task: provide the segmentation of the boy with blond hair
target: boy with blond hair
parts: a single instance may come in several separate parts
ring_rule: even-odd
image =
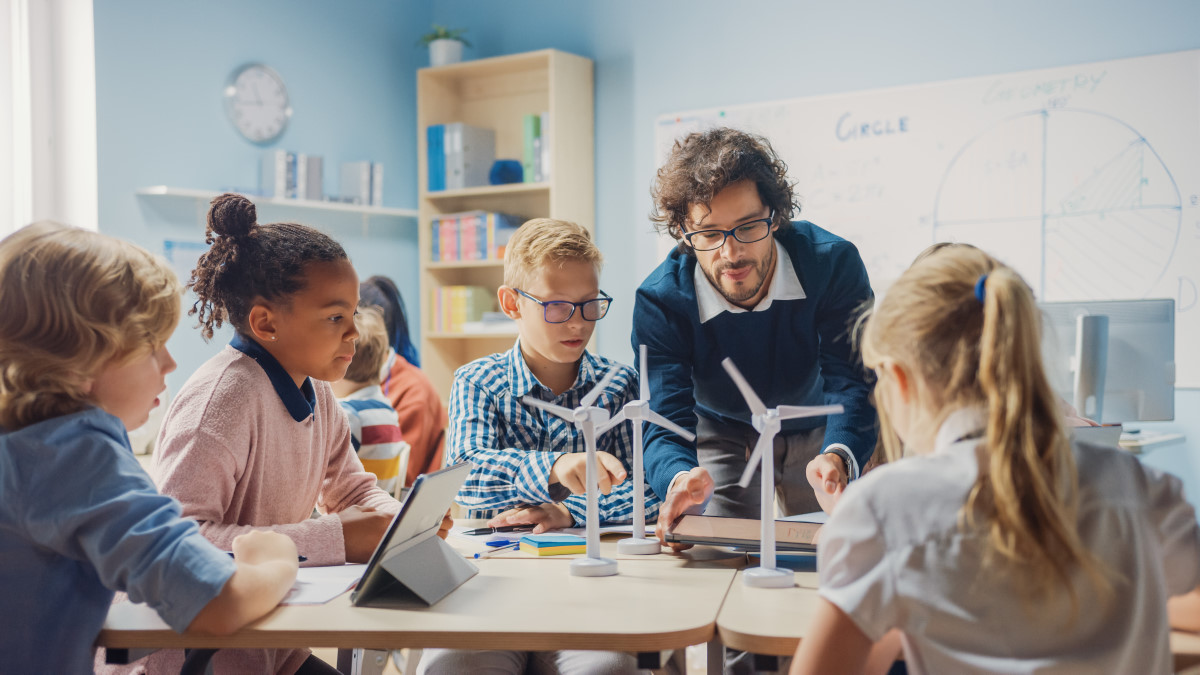
[[[628,402],[639,396],[638,374],[632,368],[590,353],[585,349],[597,322],[605,316],[613,299],[599,289],[598,277],[603,258],[585,227],[569,222],[541,217],[524,223],[510,241],[504,259],[504,285],[497,290],[500,309],[517,323],[519,337],[512,349],[473,361],[457,371],[450,398],[449,464],[470,460],[474,466],[456,501],[468,509],[467,517],[490,517],[489,526],[532,525],[535,533],[585,522],[585,446],[583,436],[571,423],[521,402],[526,395],[571,409],[613,368],[618,372],[594,403],[614,415]],[[492,667],[498,672],[610,673],[633,672],[637,667],[633,655],[607,652],[573,651],[528,653],[496,651],[426,650],[421,663],[421,673],[477,672]],[[632,454],[630,425],[620,425],[597,439],[600,521],[629,521],[632,516],[632,481],[626,481]],[[646,516],[657,513],[658,499],[647,489]]]
[[[396,496],[404,485],[404,478],[410,451],[409,444],[404,441],[397,413],[384,394],[380,385],[383,366],[391,352],[381,311],[374,307],[362,307],[355,319],[360,335],[356,342],[356,351],[343,379],[331,383],[333,390],[350,423],[352,444],[366,470],[376,475],[378,487]]]

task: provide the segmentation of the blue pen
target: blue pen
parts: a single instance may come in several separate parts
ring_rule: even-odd
[[[511,549],[515,549],[519,547],[519,541],[503,545],[482,553],[475,553],[473,558],[477,559],[486,558],[501,552]]]
[[[485,542],[485,546],[492,547],[509,546],[514,544],[518,544],[520,540],[506,539],[495,539],[490,541]]]
[[[307,562],[307,557],[302,555],[298,555],[298,562]],[[231,557],[235,557],[233,551],[225,551],[225,553]]]

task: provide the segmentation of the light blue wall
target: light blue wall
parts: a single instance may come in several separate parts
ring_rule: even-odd
[[[416,207],[415,71],[427,58],[414,41],[430,22],[429,10],[422,4],[381,0],[331,3],[308,0],[206,0],[202,2],[163,2],[159,0],[98,0],[95,6],[100,229],[161,253],[164,239],[203,241],[202,206],[192,202],[134,197],[137,188],[153,185],[203,189],[256,188],[262,149],[242,139],[225,117],[221,92],[232,70],[252,60],[272,65],[283,77],[295,112],[286,131],[270,147],[324,155],[326,193],[338,191],[337,167],[341,161],[372,159],[384,163],[385,206]],[[343,243],[362,276],[378,273],[392,275],[407,298],[417,299],[415,223],[373,221],[371,235],[363,238],[361,219],[293,209],[259,209],[260,222],[292,220],[324,228]],[[228,332],[205,345],[186,316],[169,345],[181,366],[167,381],[176,392],[189,374],[228,340]]]
[[[601,285],[618,300],[597,331],[601,353],[632,363],[629,341],[633,291],[657,263],[655,243],[649,227],[649,189],[655,168],[653,128],[657,115],[675,111],[903,85],[1200,48],[1200,4],[1189,0],[1166,2],[1083,1],[966,3],[956,0],[822,2],[777,0],[736,3],[714,0],[645,2],[636,0],[567,3],[544,0],[436,0],[432,18],[439,23],[468,28],[476,46],[465,53],[470,59],[554,46],[596,60],[596,234],[607,261]],[[1177,393],[1176,423],[1144,427],[1185,430],[1189,441],[1147,453],[1146,462],[1185,477],[1191,499],[1200,503],[1200,390]]]
[[[133,197],[135,188],[155,184],[212,189],[256,185],[259,150],[239,138],[224,117],[219,92],[232,68],[259,59],[277,68],[286,80],[297,114],[276,146],[325,155],[327,169],[343,160],[371,158],[385,162],[388,206],[415,205],[415,70],[428,60],[412,43],[433,21],[469,29],[467,59],[554,47],[596,60],[596,233],[607,260],[602,286],[619,300],[598,330],[600,352],[628,362],[633,290],[658,261],[649,223],[649,186],[654,173],[653,124],[657,115],[671,111],[859,90],[1200,48],[1200,3],[1184,0],[1138,3],[1107,1],[964,3],[957,0],[819,2],[775,0],[734,3],[705,0],[678,1],[434,0],[430,3],[389,0],[356,0],[340,3],[294,0],[208,0],[202,3],[168,3],[152,0],[99,0],[95,6],[101,227],[157,250],[165,238],[200,239],[194,204],[165,205]],[[388,238],[351,236],[357,221],[331,222],[363,273],[388,273],[398,280],[416,314],[416,238],[409,229]],[[1163,427],[1184,430],[1189,441],[1150,452],[1146,461],[1187,477],[1192,496],[1200,495],[1200,390],[1177,394],[1177,422]],[[202,343],[186,321],[172,344],[181,364],[173,389],[215,349]],[[270,214],[271,218],[307,219],[303,214]],[[326,190],[338,187],[327,170]]]

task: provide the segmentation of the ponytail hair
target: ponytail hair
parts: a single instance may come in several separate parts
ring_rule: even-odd
[[[306,264],[318,262],[333,262],[348,259],[344,249],[332,238],[310,227],[293,223],[257,224],[255,204],[241,194],[225,193],[213,199],[207,217],[206,242],[212,247],[200,257],[187,286],[197,294],[197,299],[188,315],[197,315],[203,337],[208,341],[226,320],[243,334],[248,334],[248,315],[255,302],[260,300],[287,303],[291,295],[303,289]]]
[[[378,307],[382,312],[390,346],[407,361],[415,366],[420,367],[419,353],[410,336],[409,325],[404,301],[395,283],[388,277],[376,275],[369,278],[360,284],[360,305]]]
[[[987,410],[986,460],[961,512],[963,526],[988,528],[988,563],[999,559],[1020,566],[1034,593],[1065,586],[1077,604],[1073,572],[1082,569],[1102,593],[1112,588],[1100,564],[1082,542],[1077,532],[1078,478],[1074,457],[1057,399],[1045,375],[1041,357],[1041,318],[1031,289],[1016,272],[974,247],[949,247],[918,260],[868,313],[861,335],[864,363],[873,369],[887,359],[903,365],[920,378],[923,401],[943,417],[959,407],[975,406]],[[884,415],[880,415],[889,458],[899,457],[898,439]]]

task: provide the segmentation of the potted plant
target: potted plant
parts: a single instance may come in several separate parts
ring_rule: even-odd
[[[417,44],[429,46],[431,66],[441,66],[460,62],[462,58],[462,49],[464,45],[472,46],[463,36],[467,29],[451,29],[434,23],[432,31],[421,36]]]

